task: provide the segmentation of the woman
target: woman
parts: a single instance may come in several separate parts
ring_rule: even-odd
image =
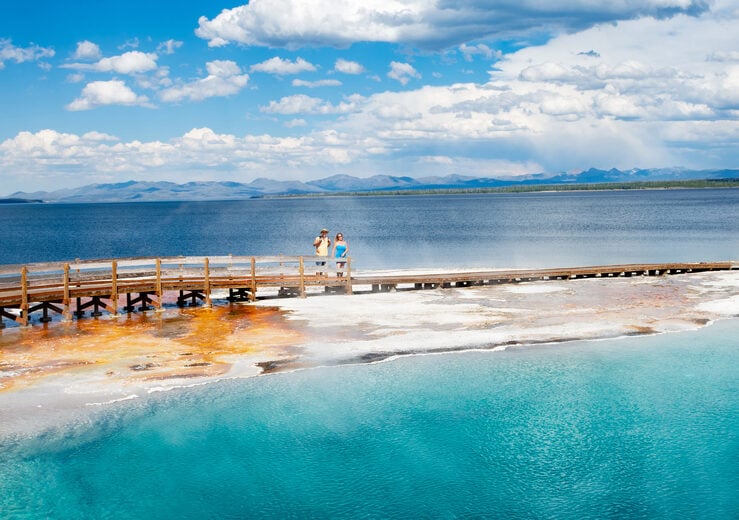
[[[334,258],[346,258],[348,253],[349,247],[347,242],[345,241],[342,233],[338,233],[335,237],[334,245],[333,250],[333,254]],[[337,262],[337,269],[341,269],[345,266],[346,262]],[[339,271],[337,273],[337,277],[343,277],[343,272]]]

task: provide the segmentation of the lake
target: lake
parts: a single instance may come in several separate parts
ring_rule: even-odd
[[[214,202],[160,203],[0,205],[0,220],[4,228],[0,264],[135,256],[312,254],[312,240],[323,226],[330,229],[332,237],[341,230],[350,245],[350,253],[357,268],[454,267],[544,267],[636,263],[729,260],[739,258],[739,189],[707,189],[699,190],[652,190],[462,195],[299,198]]]
[[[318,361],[309,369],[175,388],[96,408],[96,413],[39,433],[0,436],[0,518],[521,518],[692,518],[731,519],[739,517],[739,312],[710,326],[646,336],[552,344],[519,344],[504,350],[467,349],[463,352],[393,357],[383,363],[324,366]],[[739,260],[739,189],[465,195],[259,199],[231,202],[0,206],[4,232],[0,263],[139,256],[312,254],[311,241],[322,226],[346,236],[359,269],[544,267],[641,262]],[[467,333],[438,327],[451,305],[463,316],[471,293],[456,289],[456,302],[444,291],[386,294],[370,308],[368,296],[349,296],[360,328],[362,312],[403,314],[386,302],[421,294],[434,298],[433,306],[415,304],[429,331],[413,329],[417,343]],[[607,327],[608,310],[567,308],[565,323],[546,323],[548,309],[562,306],[572,289],[550,291],[539,283],[518,285],[518,296],[497,291],[495,302],[481,300],[476,308],[515,312],[529,291],[540,290],[537,306],[543,325],[575,330],[594,315]],[[657,281],[656,303],[674,298],[689,306],[695,290],[709,302],[714,290],[725,308],[734,309],[739,291],[731,275],[673,284]],[[383,340],[390,349],[413,324],[392,321]],[[72,335],[56,339],[57,345],[76,340],[96,348],[88,328],[72,329]],[[633,278],[627,292],[608,293],[621,298],[656,287]],[[175,327],[153,325],[155,341],[183,334]],[[14,331],[6,330],[2,349],[33,349],[12,343]],[[352,331],[331,348],[352,350]],[[521,311],[516,325],[524,336],[531,323]],[[640,312],[618,318],[627,326]],[[331,302],[333,297],[314,297],[304,301]],[[666,331],[676,318],[664,313]],[[474,334],[486,331],[475,321]],[[132,321],[131,332],[144,326]]]

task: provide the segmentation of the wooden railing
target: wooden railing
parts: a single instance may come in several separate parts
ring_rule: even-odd
[[[277,288],[277,296],[306,296],[308,290],[322,289],[350,294],[355,294],[355,286],[370,287],[372,292],[390,291],[398,289],[430,289],[441,287],[499,284],[541,280],[555,280],[600,277],[654,276],[703,271],[739,269],[737,262],[635,264],[557,268],[425,273],[365,273],[358,276],[352,272],[351,258],[340,259],[309,256],[228,256],[210,257],[131,258],[0,266],[0,329],[4,326],[3,317],[28,325],[30,313],[42,311],[41,322],[50,321],[51,311],[71,319],[72,311],[80,318],[89,308],[94,316],[101,314],[101,309],[115,315],[121,311],[132,312],[137,304],[140,310],[163,308],[165,292],[179,291],[175,302],[180,306],[199,302],[211,306],[211,296],[214,290],[229,290],[229,300],[253,301],[262,288]],[[120,307],[123,295],[126,303]]]
[[[95,314],[102,308],[113,314],[117,314],[119,296],[126,295],[126,311],[138,303],[144,308],[151,306],[161,309],[164,292],[179,291],[178,304],[199,300],[210,306],[212,290],[228,289],[231,299],[255,299],[259,288],[275,287],[284,293],[305,297],[306,288],[313,286],[338,287],[351,294],[351,258],[342,259],[295,256],[228,256],[212,257],[129,258],[80,261],[61,263],[41,263],[11,266],[0,266],[0,320],[4,317],[26,324],[29,313],[39,310],[45,313],[41,321],[48,321],[50,310],[70,318],[72,301],[76,300],[76,313],[92,307]],[[83,304],[81,298],[91,298]],[[17,314],[6,309],[17,309]]]

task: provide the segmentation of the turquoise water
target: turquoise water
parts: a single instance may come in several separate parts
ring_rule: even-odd
[[[738,518],[739,510],[739,320],[731,320],[699,331],[628,339],[406,358],[380,364],[323,368],[172,391],[116,407],[95,423],[78,425],[74,432],[3,443],[0,452],[0,518],[679,518]]]

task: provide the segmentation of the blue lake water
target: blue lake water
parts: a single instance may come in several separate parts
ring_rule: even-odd
[[[115,405],[92,421],[41,436],[0,439],[0,518],[645,518],[739,518],[739,320],[727,320],[698,331],[616,340],[515,348],[500,352],[479,352],[409,357],[374,365],[328,367],[177,390]],[[3,233],[0,264],[123,256],[311,254],[310,240],[322,226],[345,233],[359,268],[557,266],[637,262],[739,260],[739,189],[491,195],[255,200],[233,202],[0,206]]]
[[[139,256],[312,254],[311,241],[322,227],[343,232],[351,247],[350,253],[358,268],[447,267],[542,267],[651,262],[727,260],[739,258],[739,189],[623,191],[431,196],[341,197],[295,199],[258,199],[224,202],[20,205],[0,205],[0,219],[3,229],[0,265],[42,261]]]

